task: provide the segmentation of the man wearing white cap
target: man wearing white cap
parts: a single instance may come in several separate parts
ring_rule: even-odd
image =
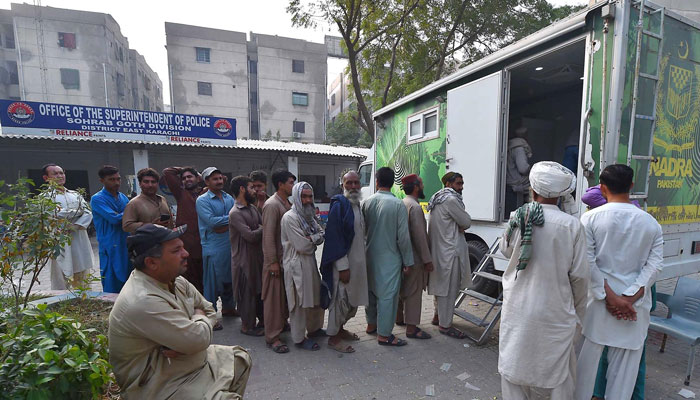
[[[529,159],[533,156],[532,150],[526,139],[527,131],[527,127],[519,127],[513,133],[513,137],[509,139],[508,144],[506,179],[506,212],[509,213],[522,205],[529,189],[529,185],[528,172],[530,167]]]
[[[574,338],[576,327],[584,317],[590,273],[586,256],[586,235],[579,219],[559,210],[557,203],[561,197],[569,195],[576,188],[576,179],[572,172],[556,162],[545,161],[534,164],[529,176],[534,201],[526,204],[515,211],[502,237],[500,246],[501,252],[511,259],[503,276],[503,301],[499,345],[499,372],[501,376],[503,397],[508,400],[533,398],[535,389],[546,393],[553,400],[574,398],[576,358],[574,352]]]

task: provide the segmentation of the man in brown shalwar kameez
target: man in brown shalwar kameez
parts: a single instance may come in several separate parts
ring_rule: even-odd
[[[286,170],[277,170],[272,175],[272,182],[276,189],[276,193],[265,202],[262,212],[263,228],[263,249],[264,259],[262,281],[262,296],[264,308],[264,326],[266,343],[277,353],[286,353],[290,351],[285,343],[280,340],[280,335],[284,329],[289,314],[287,306],[283,275],[281,265],[283,258],[283,251],[281,239],[281,217],[292,207],[289,201],[296,178],[292,173]]]
[[[262,218],[260,213],[254,205],[256,191],[250,178],[243,176],[237,176],[231,182],[231,191],[235,198],[235,204],[229,214],[229,234],[231,245],[231,262],[233,282],[233,291],[242,322],[241,333],[252,336],[264,336],[263,319],[263,305],[261,297],[263,256],[262,247]],[[260,325],[256,327],[256,317]]]

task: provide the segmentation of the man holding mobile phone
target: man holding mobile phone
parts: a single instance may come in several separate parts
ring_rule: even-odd
[[[137,176],[141,193],[130,201],[124,210],[122,221],[122,227],[125,232],[134,233],[139,227],[149,223],[160,225],[171,229],[174,228],[173,220],[170,209],[165,198],[157,193],[159,185],[160,176],[156,170],[152,168],[145,168],[138,171]]]

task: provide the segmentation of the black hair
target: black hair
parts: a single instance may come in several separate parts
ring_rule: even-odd
[[[447,183],[454,183],[458,177],[463,179],[463,176],[459,173],[455,173],[447,179],[445,179],[444,185],[446,186]]]
[[[184,174],[185,172],[189,172],[192,174],[196,177],[199,175],[198,171],[192,166],[185,166],[187,167],[182,167],[180,171],[180,175]]]
[[[132,263],[135,269],[139,270],[143,270],[145,267],[145,260],[147,257],[158,258],[162,257],[162,249],[163,251],[162,243],[159,243],[142,254],[132,258]]]
[[[378,187],[389,188],[393,186],[394,180],[395,175],[393,170],[387,167],[382,167],[377,170],[375,174],[377,182]]]
[[[58,167],[58,165],[54,163],[47,163],[49,164],[45,164],[42,168],[42,175],[48,175],[48,168],[51,167]]]
[[[108,176],[110,176],[118,173],[119,171],[120,170],[116,167],[111,165],[103,165],[103,167],[98,170],[98,177],[102,179]]]
[[[139,170],[137,174],[138,183],[139,182],[141,182],[144,177],[149,176],[153,177],[156,181],[160,181],[160,176],[156,170],[152,168],[144,168],[140,170]]]
[[[283,169],[279,169],[273,172],[271,177],[274,188],[277,190],[279,189],[279,183],[286,183],[289,178],[297,179],[296,176],[287,170]]]
[[[249,176],[250,180],[254,182],[262,182],[266,184],[267,184],[267,175],[265,171],[261,170],[255,170],[257,171],[252,171]]]
[[[620,194],[629,193],[633,183],[634,173],[633,169],[626,165],[622,164],[614,164],[608,166],[601,172],[599,180],[602,185],[605,185],[612,194]]]
[[[236,176],[231,180],[230,185],[230,190],[234,197],[238,197],[240,192],[240,188],[242,187],[246,190],[248,183],[252,182],[251,178],[244,176]]]

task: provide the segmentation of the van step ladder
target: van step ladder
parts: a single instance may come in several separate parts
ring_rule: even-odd
[[[634,80],[631,115],[627,154],[627,165],[631,166],[633,160],[646,161],[646,168],[636,172],[637,176],[643,172],[645,181],[643,191],[634,191],[629,198],[644,200],[645,210],[649,191],[649,176],[651,163],[657,161],[652,154],[654,134],[657,119],[656,110],[660,79],[660,66],[662,54],[664,31],[664,20],[665,14],[663,6],[655,9],[647,5],[645,0],[639,0],[632,3],[639,6],[639,19],[636,27],[637,33]],[[635,133],[635,127],[637,120],[651,121],[648,152],[644,154],[633,154],[633,148]],[[652,110],[651,115],[637,114],[637,107],[639,100],[639,86],[640,78],[654,82]],[[652,41],[658,41],[658,46],[656,68],[656,75],[642,72],[641,63],[641,58],[644,47],[642,43],[645,36],[647,40],[647,51]],[[659,31],[655,32],[644,28],[644,15],[649,14],[650,20],[653,15],[658,14],[660,19]]]
[[[465,331],[466,336],[478,344],[476,345],[481,345],[487,341],[491,332],[500,319],[502,300],[502,290],[499,290],[499,296],[495,298],[467,288],[468,289],[461,290],[455,304],[454,314],[468,322],[485,329],[479,337],[474,337]],[[496,282],[500,285],[502,281],[501,276],[494,274],[485,271],[486,267],[492,259],[496,259],[509,260],[498,253],[499,249],[500,237],[490,247],[488,253],[483,256],[476,269],[472,274],[472,279],[478,277]],[[486,313],[483,317],[478,316],[459,308],[461,304],[467,297],[473,298],[490,305]],[[488,318],[493,314],[492,320]],[[497,311],[494,310],[498,307]]]

